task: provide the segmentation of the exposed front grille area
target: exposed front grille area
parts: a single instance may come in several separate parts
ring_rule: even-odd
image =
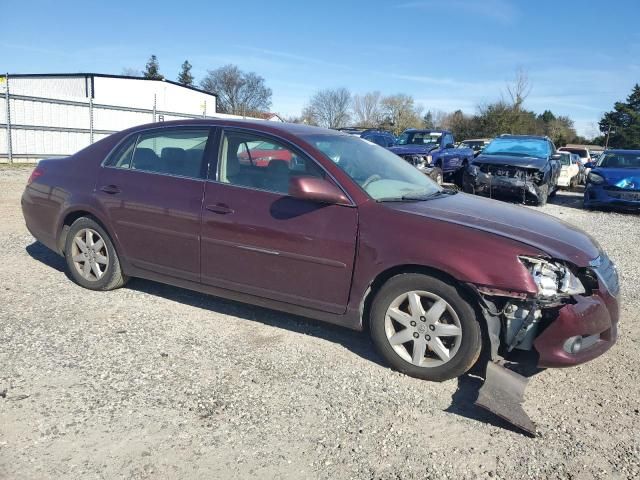
[[[500,176],[505,177],[523,179],[521,180],[528,179],[526,180],[532,179],[534,173],[521,168],[516,167],[507,165],[502,165],[480,164],[480,170],[481,172],[495,176]]]
[[[604,188],[609,196],[613,198],[619,199],[636,201],[640,201],[640,191],[636,190],[627,189],[623,189],[616,187],[610,186],[604,187]]]
[[[422,156],[418,155],[402,155],[402,158],[409,163],[415,166],[417,166],[421,165],[424,161]]]

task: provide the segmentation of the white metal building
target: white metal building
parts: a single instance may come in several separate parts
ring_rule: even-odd
[[[32,162],[42,158],[69,155],[110,134],[139,124],[188,118],[225,117],[235,117],[216,113],[216,95],[202,90],[167,80],[151,80],[133,77],[87,73],[75,74],[45,74],[9,75],[0,77],[0,162]]]

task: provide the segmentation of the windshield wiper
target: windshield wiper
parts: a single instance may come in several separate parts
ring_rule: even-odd
[[[424,201],[451,195],[457,194],[459,192],[457,190],[449,189],[444,189],[431,193],[411,193],[403,195],[399,197],[385,197],[375,200],[378,202],[392,202],[415,201]]]

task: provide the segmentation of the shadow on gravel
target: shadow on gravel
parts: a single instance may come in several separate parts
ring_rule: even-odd
[[[125,288],[164,298],[173,301],[225,315],[230,315],[274,327],[316,337],[339,344],[360,357],[386,368],[388,367],[376,352],[368,336],[364,333],[294,315],[229,300],[143,279],[133,278]],[[464,375],[458,379],[458,387],[452,398],[452,404],[444,411],[516,432],[521,431],[499,417],[475,405],[479,390],[482,385],[482,379],[472,375]],[[38,242],[34,242],[26,248],[27,253],[34,259],[68,276],[65,259]]]
[[[66,266],[66,262],[64,258],[43,245],[42,243],[36,241],[26,247],[27,253],[33,258],[50,267],[60,272],[67,274]]]
[[[343,345],[347,349],[365,359],[382,366],[387,367],[375,351],[373,345],[366,334],[341,327],[289,314],[225,299],[143,279],[133,278],[127,283],[126,288],[222,314],[229,315],[298,333],[314,336],[329,341]],[[25,248],[27,253],[36,260],[68,276],[64,258],[58,255],[39,242],[35,242]]]
[[[225,315],[229,315],[256,322],[273,327],[316,337],[339,344],[362,358],[382,366],[387,367],[380,356],[376,353],[368,335],[342,327],[294,315],[200,293],[185,289],[142,279],[134,278],[127,284],[126,288],[142,292]]]

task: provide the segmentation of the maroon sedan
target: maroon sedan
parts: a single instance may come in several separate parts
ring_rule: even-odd
[[[21,200],[27,227],[40,242],[65,257],[71,277],[84,288],[106,291],[123,286],[129,277],[140,277],[301,315],[357,329],[368,329],[380,353],[393,367],[411,376],[439,381],[459,376],[474,366],[484,348],[494,360],[517,349],[536,352],[539,367],[571,366],[591,360],[606,351],[616,340],[618,281],[616,269],[601,248],[585,233],[561,221],[529,209],[444,189],[391,152],[354,136],[308,126],[255,121],[197,120],[139,126],[110,136],[68,158],[42,161],[34,170]],[[263,166],[244,161],[252,145],[270,144],[281,153]]]

